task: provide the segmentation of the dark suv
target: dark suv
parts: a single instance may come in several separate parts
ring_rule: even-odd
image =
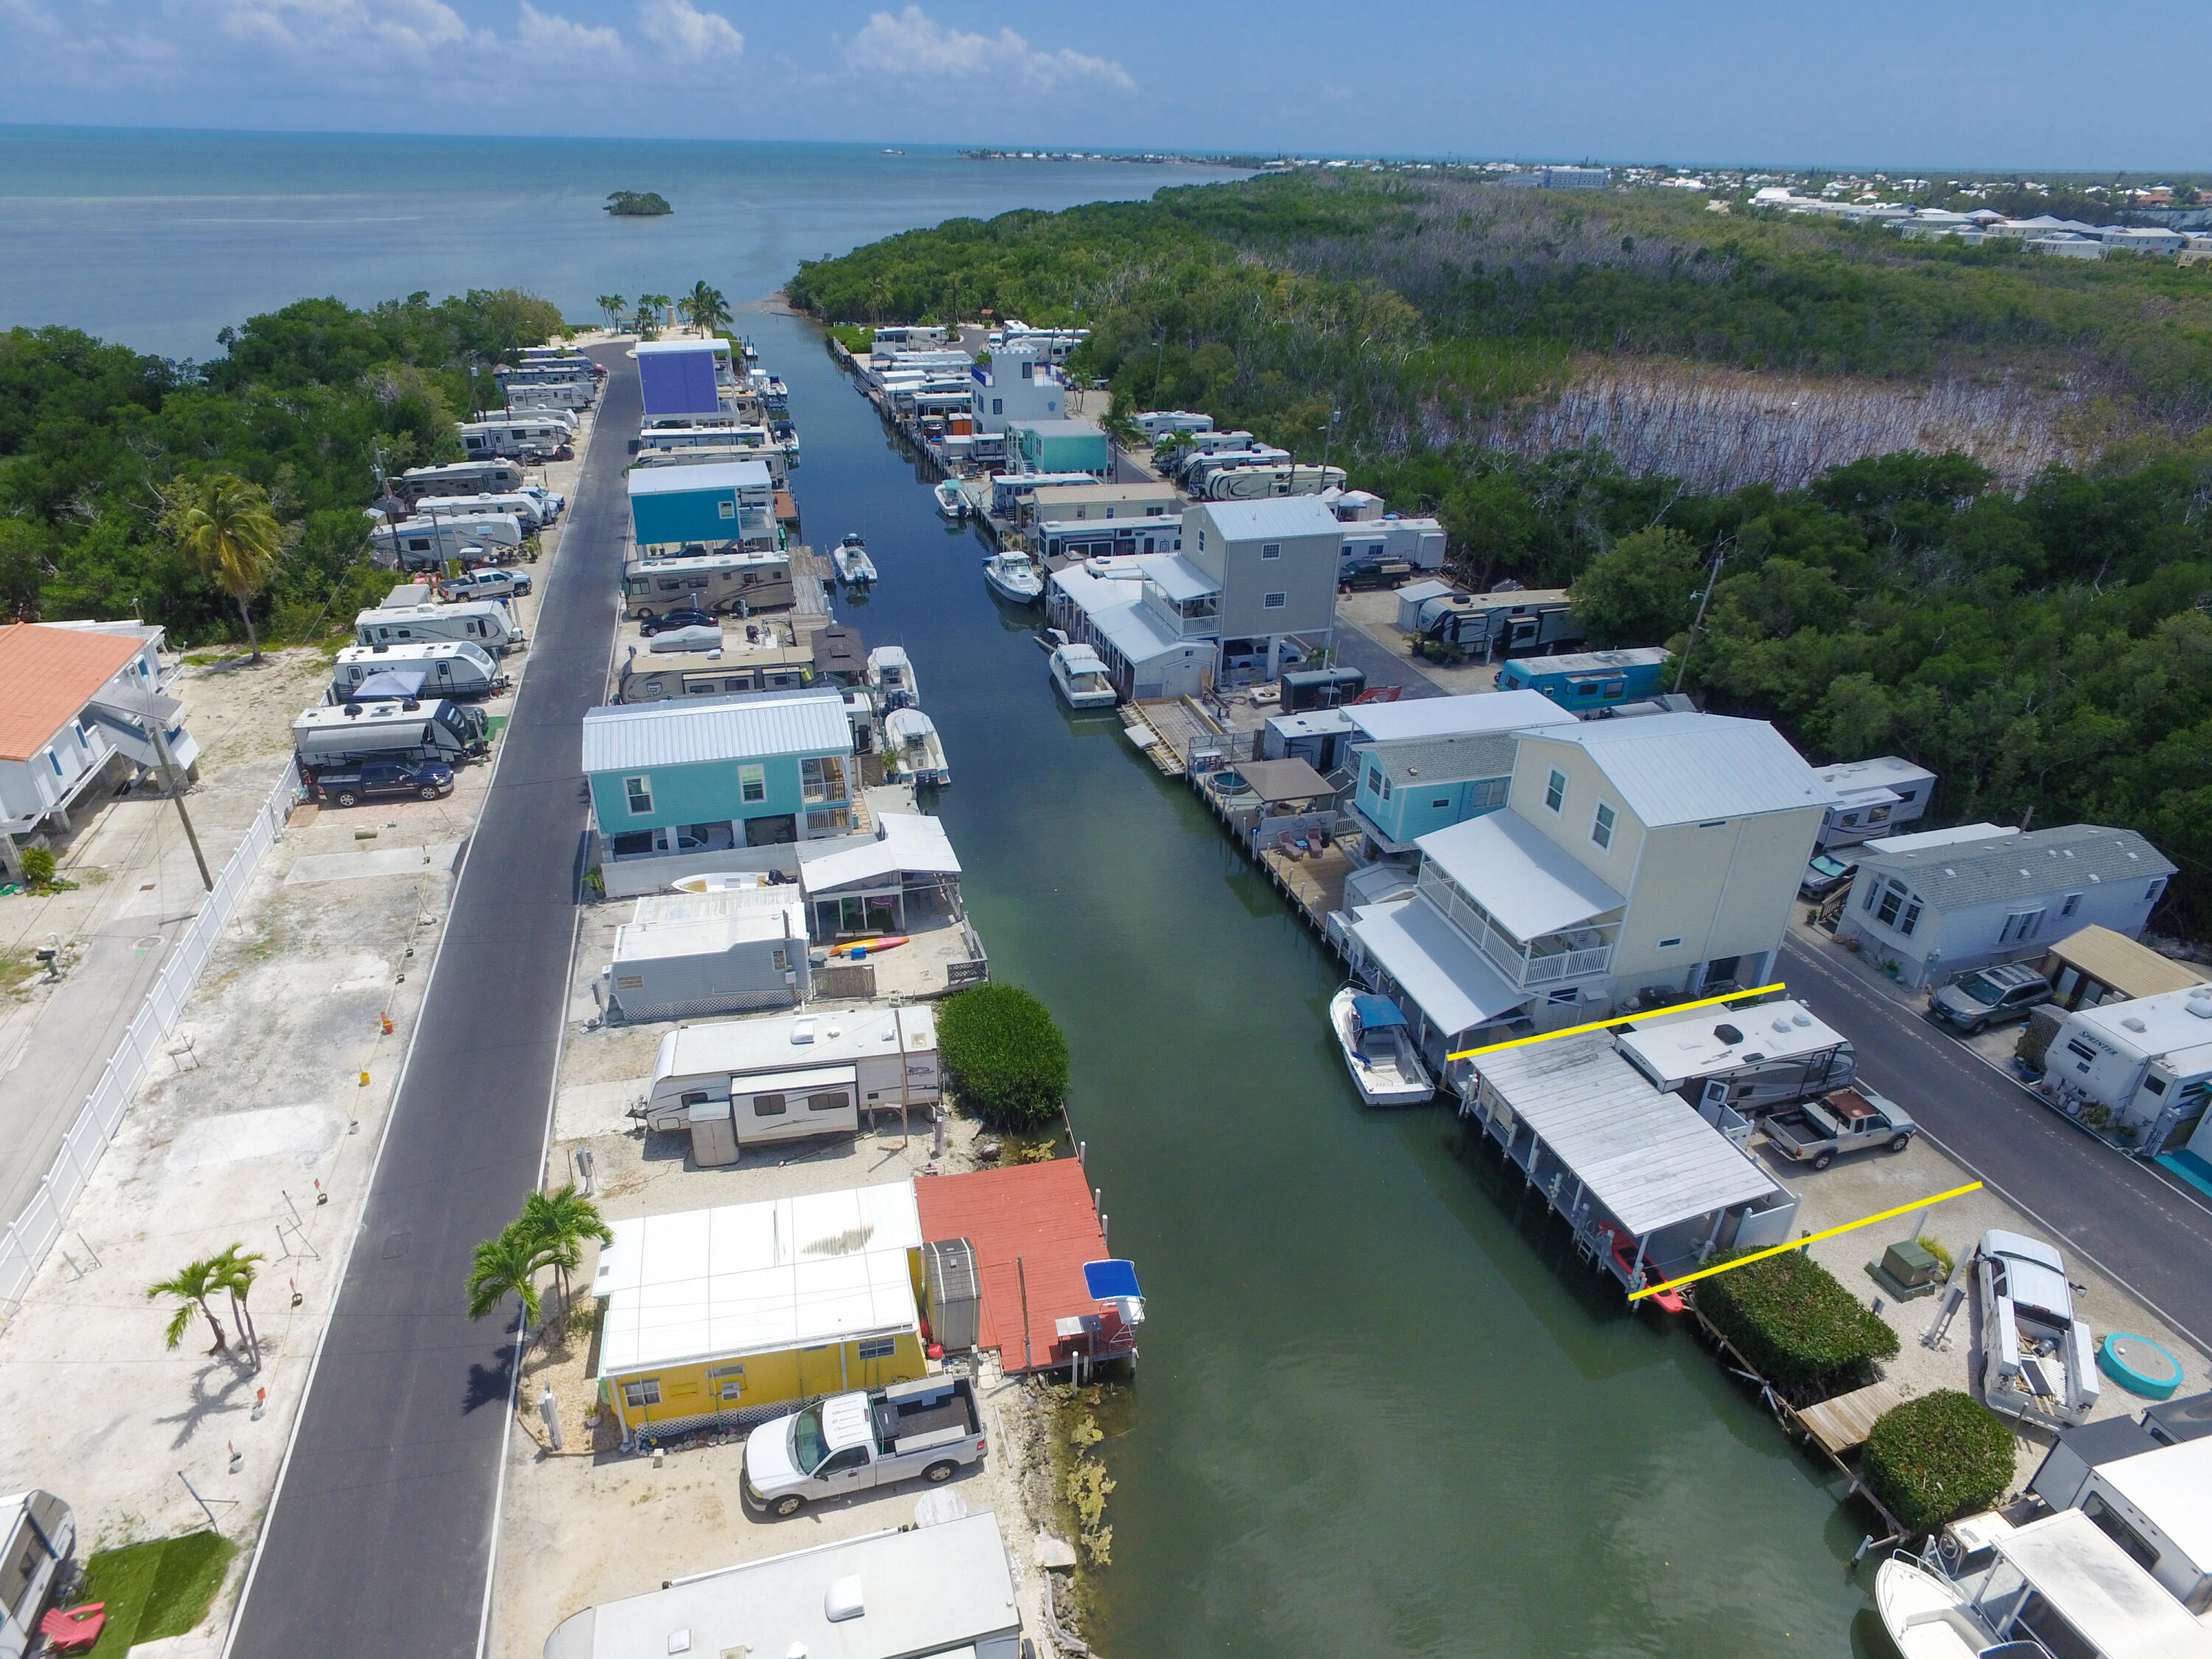
[[[2052,987],[2041,975],[2023,964],[2008,963],[1978,969],[1934,992],[1929,998],[1930,1015],[1968,1034],[1978,1033],[1992,1024],[2027,1018],[2033,1008],[2052,999]]]
[[[370,799],[411,795],[428,801],[452,793],[456,777],[451,766],[441,762],[374,763],[333,768],[318,775],[314,781],[318,799],[348,808]]]

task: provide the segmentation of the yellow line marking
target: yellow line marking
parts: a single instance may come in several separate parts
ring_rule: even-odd
[[[1603,1030],[1667,1014],[1726,1003],[1735,1000],[1787,989],[1784,982],[1776,983],[1589,1024],[1447,1054],[1447,1060],[1466,1060],[1474,1056],[1550,1041],[1568,1036]]]
[[[1977,1181],[1945,1192],[1826,1230],[1791,1243],[1772,1247],[1732,1261],[1703,1269],[1630,1294],[1631,1302],[1756,1262],[1786,1251],[1807,1249],[1810,1244],[1889,1218],[1923,1210],[1935,1204],[1980,1189],[1984,1183]]]

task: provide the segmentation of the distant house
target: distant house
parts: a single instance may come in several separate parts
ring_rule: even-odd
[[[768,466],[762,461],[746,460],[708,465],[638,468],[628,474],[627,484],[636,556],[642,558],[657,550],[673,554],[689,546],[711,551],[727,547],[775,547],[779,537],[774,514],[774,489]]]
[[[1009,436],[1022,458],[1024,471],[1048,474],[1088,473],[1103,482],[1112,471],[1112,451],[1104,430],[1093,422],[1079,418],[1043,418],[1010,422]]]
[[[983,434],[1004,434],[1016,422],[1060,420],[1066,415],[1066,384],[1060,370],[1052,364],[1048,347],[1012,343],[994,350],[990,364],[972,367],[976,425]]]
[[[1818,769],[1820,781],[1836,792],[1840,799],[1830,810],[1819,838],[1821,848],[1855,843],[1874,837],[1895,836],[1923,817],[1938,776],[1932,771],[1896,757],[1880,757],[1867,760],[1839,763]]]
[[[2178,867],[2133,830],[2082,824],[2031,832],[1980,825],[1868,842],[1860,849],[1858,871],[1837,926],[1838,940],[1857,939],[1882,963],[1897,962],[1899,980],[1911,987],[1931,985],[1982,965],[2042,956],[2054,936],[2095,923],[2131,939],[2138,936]]]
[[[180,720],[181,706],[163,694],[158,653],[163,630],[134,623],[53,623],[0,627],[0,869],[17,876],[19,849],[70,830],[76,804],[112,782],[155,769],[161,763],[145,722],[158,722],[173,763],[187,780],[196,779],[199,747]]]
[[[1419,836],[1504,807],[1509,794],[1517,742],[1510,732],[1401,739],[1364,745],[1352,750],[1357,778],[1349,809],[1379,854],[1410,854]]]

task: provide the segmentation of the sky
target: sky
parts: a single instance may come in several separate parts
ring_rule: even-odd
[[[1819,167],[1939,167],[2031,172],[2212,169],[2212,129],[2191,92],[2212,70],[2212,38],[2200,9],[2165,0],[2120,0],[2090,10],[2045,0],[1870,0],[1846,9],[1751,0],[1397,0],[1378,6],[1299,0],[1116,0],[1116,3],[763,3],[763,0],[0,0],[0,49],[15,66],[0,93],[0,122],[453,134],[483,125],[510,133],[912,143]]]

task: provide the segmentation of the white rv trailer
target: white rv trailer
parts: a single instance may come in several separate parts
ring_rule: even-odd
[[[487,723],[483,714],[439,697],[351,702],[307,709],[292,724],[295,749],[303,767],[314,768],[373,757],[436,760],[457,764],[488,748]]]
[[[38,1627],[48,1599],[74,1553],[77,1540],[76,1522],[70,1505],[50,1492],[34,1489],[0,1497],[0,1659],[18,1659],[46,1642]]]
[[[499,600],[479,600],[448,605],[362,611],[356,617],[356,640],[361,645],[394,644],[404,641],[470,641],[495,658],[521,641],[521,632],[506,603]]]
[[[515,516],[526,535],[534,535],[543,529],[548,517],[545,504],[539,496],[525,491],[422,497],[416,504],[417,517],[446,520],[505,514]]]
[[[1663,1009],[1614,1037],[1616,1049],[1655,1085],[1700,1108],[1715,1100],[1749,1119],[1846,1087],[1856,1077],[1853,1044],[1793,1000],[1735,1009],[1708,1009],[1670,1018]]]
[[[1315,495],[1331,488],[1341,488],[1346,476],[1343,469],[1333,466],[1285,465],[1246,465],[1210,470],[1200,481],[1192,483],[1191,493],[1199,499],[1212,501],[1236,501]]]
[[[502,414],[455,424],[465,453],[472,457],[500,457],[533,460],[547,459],[574,442],[574,423],[556,422],[551,417],[560,411],[550,409],[534,412],[511,409]]]
[[[419,515],[392,525],[380,520],[372,531],[373,555],[379,563],[396,568],[434,568],[451,560],[471,556],[483,557],[494,551],[520,548],[526,534],[519,519],[514,513],[448,514],[441,514]]]
[[[408,469],[389,486],[400,499],[410,504],[422,496],[510,492],[520,489],[525,482],[523,468],[514,460],[489,458],[471,461]]]
[[[675,610],[694,608],[716,612],[749,614],[761,610],[789,607],[796,601],[788,553],[764,550],[725,552],[641,560],[626,565],[623,582],[624,613],[629,618],[643,620]]]
[[[2102,1109],[2108,1131],[2128,1139],[2137,1154],[2148,1156],[2186,1145],[2203,1128],[2212,1097],[2212,986],[2200,986],[2078,1009],[2069,1014],[2047,1049],[2042,1092],[2071,1116],[2088,1116]]]
[[[1181,431],[1194,434],[1212,432],[1214,426],[1213,417],[1206,414],[1180,410],[1139,411],[1133,418],[1147,440],[1157,444]]]
[[[768,467],[772,485],[781,489],[787,483],[791,458],[785,451],[773,447],[765,449],[732,446],[674,449],[646,448],[640,451],[632,465],[636,470],[679,465],[719,465],[751,460],[763,462]]]
[[[489,695],[507,684],[492,657],[475,643],[464,641],[425,641],[370,646],[355,645],[340,649],[335,659],[332,690],[341,702],[371,675],[388,671],[414,671],[424,675],[423,690],[433,697],[463,698]]]
[[[645,1109],[647,1126],[655,1132],[688,1133],[696,1109],[720,1107],[732,1113],[739,1145],[820,1133],[836,1123],[808,1124],[809,1116],[847,1118],[843,1127],[858,1127],[858,1115],[933,1103],[940,1096],[934,1012],[923,1005],[763,1018],[684,1026],[666,1035],[659,1044]],[[819,1114],[811,1109],[814,1098],[842,1093],[842,1110],[827,1101]]]

